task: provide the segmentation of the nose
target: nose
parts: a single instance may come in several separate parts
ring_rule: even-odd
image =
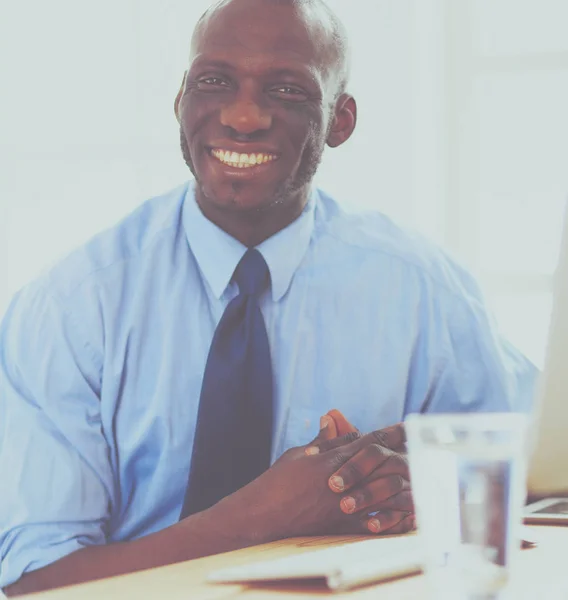
[[[250,98],[236,98],[234,102],[224,107],[221,111],[221,121],[222,125],[232,128],[236,133],[248,135],[259,131],[271,129],[272,123],[272,117],[261,108],[257,102]]]

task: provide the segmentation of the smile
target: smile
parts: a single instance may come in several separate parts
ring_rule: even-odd
[[[279,157],[272,154],[260,153],[239,153],[227,150],[219,149],[211,149],[210,154],[219,161],[224,164],[236,168],[245,169],[272,162],[278,159]]]

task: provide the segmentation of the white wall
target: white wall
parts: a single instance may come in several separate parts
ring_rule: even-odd
[[[445,0],[448,25],[448,46],[449,150],[448,212],[454,211],[456,225],[453,236],[447,240],[474,268],[485,285],[503,330],[538,363],[542,363],[551,303],[551,277],[556,263],[563,208],[568,196],[568,40],[565,27],[568,22],[568,3],[564,0]]]
[[[568,1],[552,0],[329,0],[351,32],[354,50],[352,90],[359,99],[360,116],[357,134],[342,148],[327,152],[317,181],[350,205],[378,208],[433,237],[459,255],[482,279],[506,334],[535,360],[541,361],[550,303],[550,274],[554,266],[562,202],[567,198],[568,98]],[[148,197],[175,186],[189,176],[178,149],[178,129],[171,106],[186,64],[190,32],[209,0],[20,0],[3,2],[0,29],[0,315],[14,292],[46,265],[124,215]]]

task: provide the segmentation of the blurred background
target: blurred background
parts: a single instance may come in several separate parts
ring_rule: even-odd
[[[350,31],[353,47],[352,91],[359,101],[359,125],[355,136],[343,148],[327,152],[318,178],[321,186],[351,208],[377,208],[440,243],[477,274],[503,333],[540,366],[542,362],[551,305],[551,282],[557,256],[563,211],[568,195],[568,0],[328,0]],[[0,317],[15,292],[47,266],[102,229],[112,225],[146,199],[178,185],[190,177],[180,155],[178,128],[172,105],[187,62],[190,33],[210,0],[0,0]]]

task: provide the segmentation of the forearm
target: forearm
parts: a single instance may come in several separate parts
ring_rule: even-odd
[[[236,530],[234,520],[222,509],[214,508],[190,517],[175,525],[135,541],[88,547],[77,551],[43,568],[25,574],[19,581],[4,589],[6,596],[15,596],[122,574],[165,565],[241,548],[254,543],[248,536]]]

